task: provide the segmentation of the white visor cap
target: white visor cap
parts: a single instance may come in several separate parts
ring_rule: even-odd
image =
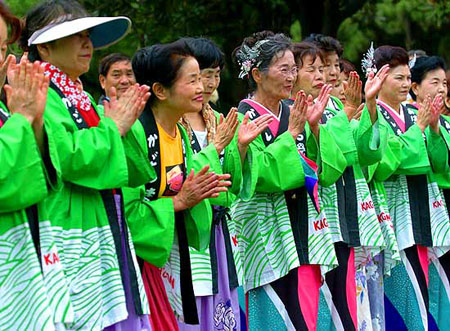
[[[46,43],[66,37],[80,32],[85,30],[89,30],[90,36],[94,49],[98,49],[107,47],[119,41],[124,38],[131,28],[131,21],[128,17],[121,16],[117,17],[87,17],[66,21],[59,23],[54,23],[34,32],[28,41],[28,46]]]

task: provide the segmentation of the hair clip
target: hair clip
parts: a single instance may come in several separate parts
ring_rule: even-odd
[[[366,76],[367,77],[370,72],[372,72],[376,73],[377,69],[375,65],[374,54],[374,50],[373,43],[372,41],[370,47],[367,51],[362,60],[362,69]]]
[[[253,47],[248,47],[247,45],[243,45],[240,50],[236,53],[237,59],[240,66],[240,72],[238,77],[241,79],[249,75],[250,72],[253,67],[257,67],[261,64],[261,60],[257,62],[257,60],[260,55],[260,47],[264,44],[270,40],[264,39],[264,40],[257,41]]]

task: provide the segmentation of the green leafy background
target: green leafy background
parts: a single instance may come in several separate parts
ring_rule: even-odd
[[[450,1],[440,0],[376,0],[370,1],[349,0],[345,1],[335,0],[316,1],[306,0],[289,1],[277,0],[226,0],[129,0],[80,0],[86,9],[93,15],[107,16],[124,15],[132,18],[133,26],[131,33],[119,43],[107,49],[95,53],[90,72],[82,77],[86,89],[97,97],[102,93],[98,83],[98,61],[106,54],[118,51],[132,56],[137,49],[156,43],[168,42],[184,36],[205,36],[214,40],[226,54],[226,66],[219,89],[222,110],[226,112],[229,107],[236,104],[247,92],[246,84],[237,78],[237,69],[231,60],[231,54],[235,47],[239,45],[243,38],[256,31],[268,29],[289,34],[294,41],[299,41],[313,32],[328,34],[338,38],[344,46],[344,57],[356,64],[358,68],[363,54],[373,40],[375,46],[386,44],[397,45],[410,49],[423,49],[429,54],[439,54],[450,63],[450,55],[447,48],[450,43]],[[24,16],[27,10],[39,2],[35,0],[6,0],[15,15]]]

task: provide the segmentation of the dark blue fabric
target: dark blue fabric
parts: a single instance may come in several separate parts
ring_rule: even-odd
[[[436,322],[433,317],[429,312],[428,314],[428,330],[431,331],[439,331],[439,329]]]
[[[385,294],[384,299],[385,309],[385,313],[386,329],[389,330],[403,331],[408,331],[408,330],[401,316],[392,304]]]

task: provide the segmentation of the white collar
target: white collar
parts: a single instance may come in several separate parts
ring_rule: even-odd
[[[281,120],[282,111],[283,109],[281,101],[279,103],[279,112],[278,116],[274,115],[274,113],[266,107],[260,103],[256,101],[253,99],[251,99],[251,100],[259,105],[263,108],[273,117],[279,121]]]
[[[377,102],[381,104],[384,107],[390,110],[390,112],[394,114],[396,117],[404,123],[405,123],[405,116],[402,105],[400,105],[400,110],[399,112],[384,102],[378,99],[377,98]]]

